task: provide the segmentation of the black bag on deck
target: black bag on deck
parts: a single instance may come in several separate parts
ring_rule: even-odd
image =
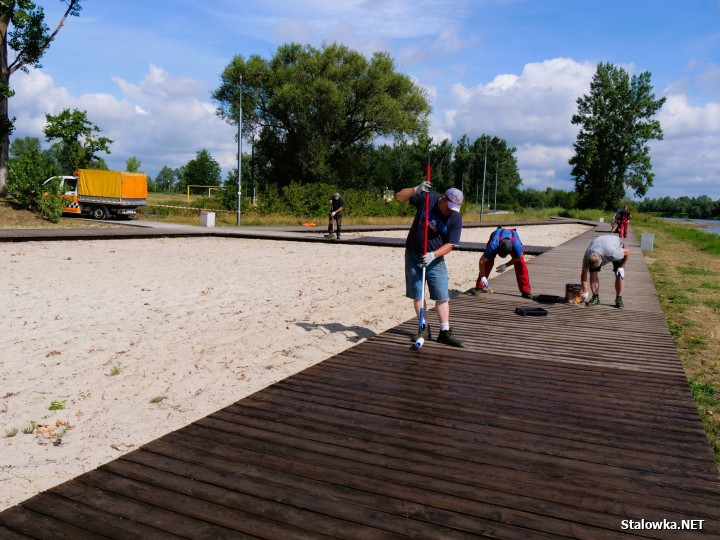
[[[545,316],[549,313],[543,308],[531,306],[529,307],[518,307],[515,309],[515,313],[522,316]]]
[[[560,296],[554,295],[540,294],[533,297],[533,300],[540,303],[545,303],[549,304],[556,303],[565,303],[565,298]]]

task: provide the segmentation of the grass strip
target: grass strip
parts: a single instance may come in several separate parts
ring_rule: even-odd
[[[639,215],[633,224],[638,234],[655,234],[653,252],[645,252],[646,261],[660,302],[684,369],[703,424],[714,453],[716,464],[720,470],[720,353],[720,247],[720,236],[692,228],[688,225],[667,223],[657,218]]]

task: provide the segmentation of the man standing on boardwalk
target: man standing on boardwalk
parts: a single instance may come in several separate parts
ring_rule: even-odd
[[[631,252],[625,248],[621,237],[612,235],[602,235],[594,239],[588,247],[583,257],[581,276],[582,292],[582,297],[588,306],[594,306],[600,304],[599,291],[599,273],[602,266],[612,262],[615,275],[615,288],[616,292],[615,307],[621,309],[625,306],[622,297],[624,290],[624,267]],[[589,274],[589,287],[588,284],[588,272]],[[592,289],[592,297],[589,296]]]
[[[329,213],[328,232],[325,238],[332,239],[340,239],[342,220],[342,213],[344,205],[344,200],[340,197],[340,193],[336,192],[330,200],[331,210]],[[336,231],[333,235],[333,220],[335,220],[335,227]]]
[[[447,267],[444,258],[454,247],[459,245],[462,227],[462,218],[459,212],[463,199],[462,191],[451,187],[442,195],[431,192],[430,182],[424,180],[420,185],[403,189],[394,195],[399,202],[408,202],[416,208],[416,214],[405,244],[405,266],[406,296],[413,300],[417,317],[424,313],[425,293],[422,272],[424,266],[431,299],[436,301],[435,307],[440,324],[440,330],[437,341],[451,346],[462,347],[462,341],[454,336],[449,323],[449,283]],[[417,335],[411,339],[415,342],[421,337],[427,340],[431,340],[431,332],[428,323],[422,320]],[[427,223],[427,253],[424,253],[425,223]],[[425,213],[426,207],[430,209],[426,220]]]
[[[619,210],[616,215],[616,219],[618,224],[618,233],[619,237],[623,238],[627,238],[628,228],[629,222],[632,218],[632,216],[627,205],[625,205],[622,210]]]

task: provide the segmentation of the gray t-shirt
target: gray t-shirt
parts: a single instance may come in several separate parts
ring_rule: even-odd
[[[595,252],[600,253],[602,257],[602,266],[614,261],[621,261],[624,257],[624,245],[621,239],[615,235],[603,235],[596,238],[591,242],[586,251],[583,258],[583,267],[589,267],[588,259],[591,254]]]

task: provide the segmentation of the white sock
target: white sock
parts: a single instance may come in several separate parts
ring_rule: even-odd
[[[441,331],[445,330],[446,331],[450,329],[450,327],[449,322],[445,323],[441,323],[440,325],[440,329]]]

